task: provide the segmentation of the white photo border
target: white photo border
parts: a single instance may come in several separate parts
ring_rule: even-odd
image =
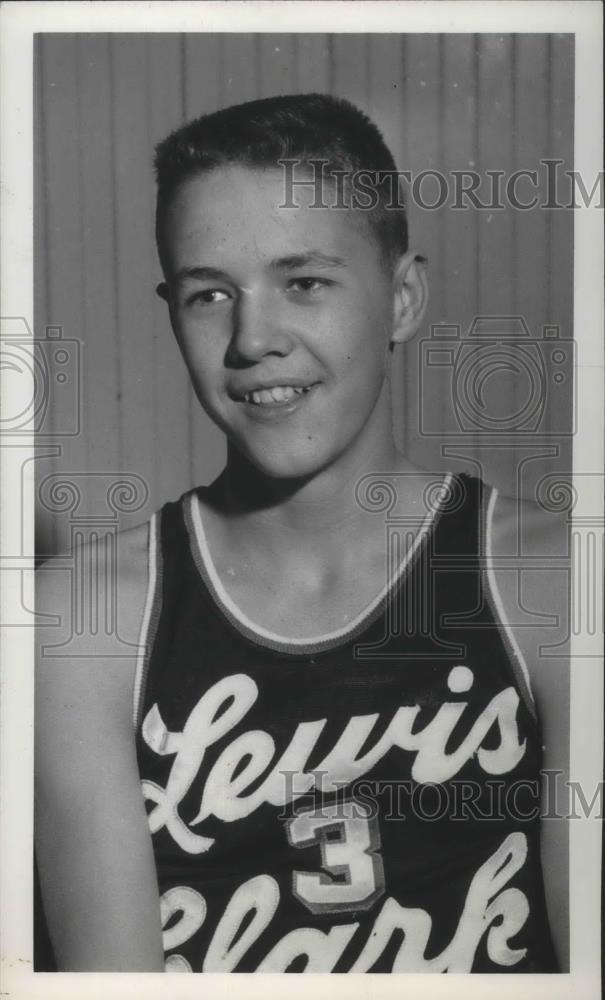
[[[602,171],[602,11],[600,3],[546,2],[363,2],[359,0],[244,2],[12,2],[1,10],[2,178],[2,316],[24,316],[33,330],[33,34],[39,32],[283,32],[338,31],[357,32],[567,32],[575,35],[575,134],[574,169],[590,179]],[[161,997],[264,998],[285,989],[281,977],[253,974],[162,977],[154,974],[32,973],[33,743],[33,642],[29,627],[2,630],[1,768],[2,823],[0,845],[2,900],[0,926],[2,993],[12,998],[67,998]],[[407,994],[416,998],[484,997],[533,998],[592,1000],[600,995],[601,824],[596,816],[570,823],[570,883],[571,973],[554,975],[464,976],[335,975],[289,976],[287,988],[290,997],[369,997],[380,1000]],[[592,206],[575,210],[574,265],[574,328],[578,361],[578,433],[574,440],[574,484],[579,497],[575,512],[600,510],[600,499],[581,472],[603,472],[603,246],[602,213]],[[582,637],[574,638],[571,657],[571,777],[594,789],[603,779],[603,674],[601,661],[582,657]],[[2,448],[1,538],[5,539],[22,530],[22,553],[31,554],[31,568],[8,557],[2,561],[2,622],[14,587],[19,588],[24,608],[33,608],[34,525],[32,440],[20,441],[23,476],[14,484],[9,446]],[[4,407],[14,410],[10,378],[4,384]]]

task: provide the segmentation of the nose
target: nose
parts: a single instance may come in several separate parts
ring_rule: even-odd
[[[233,330],[227,353],[227,361],[236,365],[256,363],[269,354],[285,356],[291,351],[293,342],[275,296],[258,288],[241,289],[233,314]]]

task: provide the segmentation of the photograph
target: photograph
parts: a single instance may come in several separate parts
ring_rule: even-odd
[[[27,784],[22,783],[29,973],[54,996],[64,973],[204,973],[230,991],[220,974],[240,972],[241,994],[264,973],[326,973],[371,975],[377,999],[427,973],[475,974],[422,982],[423,995],[470,996],[483,975],[510,974],[508,996],[598,996],[602,799],[602,455],[602,244],[603,172],[585,138],[601,128],[580,101],[601,13],[595,5],[555,4],[539,30],[538,4],[493,4],[495,22],[473,23],[473,4],[357,4],[121,4],[128,16],[156,7],[155,24],[92,8],[89,18],[31,18],[29,199],[31,291],[2,309],[3,457],[21,505],[2,555],[9,594],[1,614],[8,638],[28,644]],[[152,995],[193,996],[186,977]]]

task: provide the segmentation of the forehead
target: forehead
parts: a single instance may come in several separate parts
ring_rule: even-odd
[[[188,178],[180,184],[163,210],[160,228],[162,255],[170,271],[188,264],[205,263],[227,265],[232,261],[272,259],[280,255],[301,253],[312,248],[347,259],[353,265],[368,266],[370,262],[379,263],[380,250],[361,210],[312,207],[316,194],[311,184],[287,191],[284,174],[278,168],[259,169],[230,165]],[[324,200],[328,205],[332,199],[324,194]]]

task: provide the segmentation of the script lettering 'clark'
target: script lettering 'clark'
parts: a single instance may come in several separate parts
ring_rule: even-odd
[[[447,754],[444,748],[468,704],[463,701],[443,703],[432,720],[424,728],[413,734],[414,723],[420,709],[417,705],[399,707],[383,735],[363,756],[358,755],[379,719],[378,713],[351,717],[332,749],[312,772],[304,773],[308,759],[327,721],[323,719],[300,723],[282,756],[276,761],[273,737],[261,730],[246,731],[229,743],[216,760],[203,785],[199,811],[187,826],[177,810],[200,770],[207,749],[231,731],[243,719],[258,697],[258,686],[244,673],[222,678],[202,696],[190,714],[182,732],[168,732],[156,704],[146,715],[141,731],[146,744],[158,755],[171,755],[175,757],[165,789],[150,780],[141,781],[144,797],[155,804],[148,817],[152,834],[165,826],[176,843],[189,854],[206,853],[215,841],[190,829],[212,816],[229,823],[248,816],[265,802],[280,807],[312,790],[318,773],[323,773],[322,791],[335,791],[370,771],[392,747],[415,753],[410,774],[416,782],[442,782],[454,777],[475,753],[480,767],[491,776],[507,773],[517,765],[525,751],[525,741],[520,742],[516,717],[519,698],[513,686],[501,690],[485,707],[455,750]],[[497,721],[501,743],[491,750],[480,746],[491,727]],[[270,772],[255,792],[245,795],[246,789],[272,765]],[[286,782],[283,774],[297,775],[294,781]]]
[[[392,896],[386,899],[358,956],[347,972],[370,972],[396,931],[404,931],[403,940],[393,960],[392,972],[453,973],[470,973],[480,940],[486,934],[486,952],[494,964],[504,966],[516,965],[526,954],[526,948],[511,948],[507,942],[523,927],[529,913],[529,903],[520,889],[506,885],[522,866],[527,854],[527,840],[522,832],[512,832],[473,875],[452,940],[441,953],[427,960],[425,954],[432,927],[431,916],[421,908],[402,907]],[[262,874],[244,883],[235,891],[219,921],[203,960],[203,972],[233,972],[252,945],[269,926],[277,911],[280,899],[279,887],[271,876]],[[301,927],[289,932],[279,940],[257,967],[256,972],[285,972],[296,959],[306,956],[305,972],[331,972],[360,925],[354,922],[333,925],[329,930]],[[207,910],[205,898],[191,887],[177,886],[164,893],[161,902],[164,950],[171,950],[191,939],[205,921]],[[192,972],[191,965],[183,955],[176,953],[166,959],[166,972]]]

